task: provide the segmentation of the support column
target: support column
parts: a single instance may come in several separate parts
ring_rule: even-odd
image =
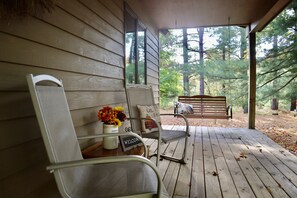
[[[256,33],[249,33],[249,37],[248,35],[249,41],[249,90],[249,94],[248,110],[249,108],[248,115],[248,128],[251,129],[255,129],[255,125],[256,105]]]

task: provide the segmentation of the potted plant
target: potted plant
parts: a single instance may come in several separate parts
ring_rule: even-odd
[[[124,112],[123,114],[124,108],[120,106],[113,107],[106,106],[101,109],[98,112],[97,116],[99,121],[103,122],[103,133],[107,134],[108,133],[118,133],[118,129],[122,124],[122,122],[126,120],[126,116]],[[104,149],[114,149],[118,148],[118,137],[106,137],[104,138],[103,139],[103,145]]]

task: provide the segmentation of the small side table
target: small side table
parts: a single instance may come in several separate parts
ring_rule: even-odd
[[[111,156],[130,155],[139,155],[143,156],[144,154],[144,148],[143,146],[139,146],[132,149],[128,151],[124,152],[123,151],[121,147],[121,145],[119,145],[117,149],[110,150],[104,149],[102,143],[100,142],[92,145],[83,150],[82,149],[82,154],[85,159],[88,158],[104,157]]]

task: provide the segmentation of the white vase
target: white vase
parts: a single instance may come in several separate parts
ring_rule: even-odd
[[[109,150],[118,148],[118,142],[119,144],[118,137],[119,136],[114,136],[116,137],[104,137],[103,140],[103,147],[104,149],[108,149]],[[105,125],[104,123],[103,128],[103,133],[106,134],[114,133],[118,133],[118,126],[114,125]]]

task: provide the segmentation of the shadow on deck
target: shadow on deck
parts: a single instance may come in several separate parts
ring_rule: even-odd
[[[261,132],[254,130],[239,128],[199,127],[193,126],[190,128],[191,136],[188,141],[187,160],[187,164],[183,165],[165,160],[162,160],[159,167],[165,187],[173,197],[233,197],[297,197],[297,157],[274,142]],[[183,149],[183,140],[179,142],[173,142],[169,144],[161,144],[161,150],[168,155],[172,155],[176,157],[180,157]],[[156,143],[152,140],[145,140],[150,146],[151,154],[156,148]],[[164,126],[167,128],[174,127],[178,128],[182,126]]]

